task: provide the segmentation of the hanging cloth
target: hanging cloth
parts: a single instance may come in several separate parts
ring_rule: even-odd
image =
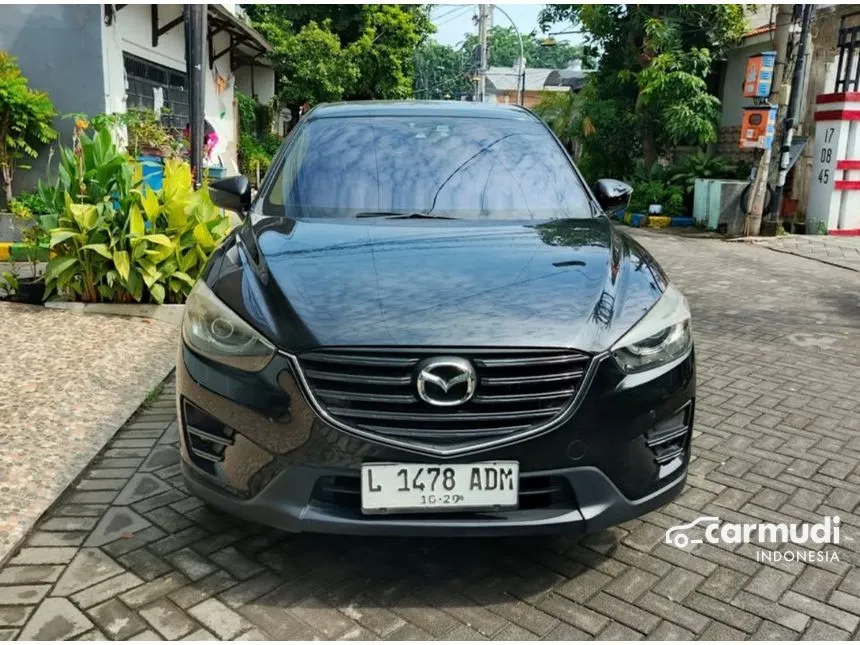
[[[213,80],[215,87],[218,100],[219,118],[226,119],[227,107],[224,99],[224,95],[232,86],[234,81],[234,77],[232,73],[226,76],[222,75],[218,69],[218,64],[214,63],[212,68]]]

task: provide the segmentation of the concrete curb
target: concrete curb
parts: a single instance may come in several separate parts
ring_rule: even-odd
[[[177,304],[158,305],[146,304],[122,304],[100,303],[89,303],[54,301],[44,302],[44,307],[83,313],[94,314],[128,316],[149,318],[180,326],[185,305]]]

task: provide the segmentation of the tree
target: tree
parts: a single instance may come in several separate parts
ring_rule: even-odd
[[[15,62],[15,58],[4,52],[0,52],[0,168],[3,178],[5,202],[8,206],[13,197],[12,184],[15,171],[20,159],[27,157],[36,158],[38,154],[33,146],[39,143],[48,143],[58,136],[51,124],[56,110],[46,93],[29,88],[27,79],[23,75]]]
[[[296,120],[299,106],[343,99],[391,99],[411,96],[413,84],[413,56],[415,48],[433,28],[426,8],[420,5],[242,5],[254,26],[274,47],[271,56],[279,86],[279,96]]]
[[[585,30],[589,47],[602,51],[596,73],[591,75],[580,99],[581,118],[579,134],[583,142],[584,165],[601,174],[631,173],[636,157],[642,155],[647,169],[653,166],[662,152],[682,144],[699,145],[716,141],[719,101],[709,90],[708,79],[713,64],[731,44],[739,41],[746,28],[745,9],[751,5],[689,5],[547,5],[541,14],[542,26],[566,20]]]
[[[542,92],[539,102],[534,108],[535,113],[543,119],[556,134],[569,153],[573,154],[576,137],[575,123],[577,102],[575,93],[568,91],[564,92],[549,91]]]
[[[544,40],[533,33],[523,34],[523,50],[527,67],[538,68],[563,69],[574,59],[581,60],[584,68],[588,68],[593,62],[591,55],[583,46],[560,42],[550,45],[545,45]],[[488,33],[489,66],[514,67],[520,52],[519,41],[516,31],[513,27],[493,26]],[[472,34],[465,39],[462,49],[469,57],[473,56],[478,44],[478,35]]]
[[[463,52],[431,40],[426,40],[416,48],[414,59],[414,94],[417,99],[442,99],[447,98],[458,99],[461,95],[471,92],[472,84],[468,77],[469,67],[469,60]]]
[[[414,69],[414,53],[417,46],[434,28],[430,20],[427,8],[420,5],[357,5],[356,27],[360,29],[362,35],[349,45],[350,55],[354,57],[359,69],[359,75],[356,83],[345,96],[350,99],[400,99],[412,96]]]

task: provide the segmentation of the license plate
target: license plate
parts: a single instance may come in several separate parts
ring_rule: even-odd
[[[362,511],[368,515],[398,511],[467,510],[487,510],[517,507],[519,462],[503,461],[466,464],[401,464],[381,463],[363,464],[361,474],[361,489]]]

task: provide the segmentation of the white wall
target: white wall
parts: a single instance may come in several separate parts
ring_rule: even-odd
[[[270,68],[257,65],[252,67],[248,66],[240,68],[235,71],[236,81],[236,88],[248,95],[256,95],[257,99],[260,103],[266,104],[272,99],[275,94],[275,80],[274,71]]]
[[[182,72],[186,72],[184,27],[181,23],[159,37],[157,48],[152,48],[151,5],[129,5],[116,12],[113,24],[109,27],[102,23],[102,44],[105,75],[105,111],[110,112],[124,112],[126,108],[123,51],[141,58]],[[226,54],[217,60],[214,69],[210,69],[208,63],[208,45],[204,49],[205,70],[205,116],[218,133],[219,143],[213,154],[213,160],[220,156],[229,174],[239,173],[236,158],[235,112],[233,102],[233,82],[221,95],[217,92],[213,72],[217,69],[223,77],[230,79],[230,55]],[[180,15],[182,5],[159,5],[159,24],[163,26]],[[214,37],[214,52],[219,52],[229,45],[229,36],[222,32]]]

